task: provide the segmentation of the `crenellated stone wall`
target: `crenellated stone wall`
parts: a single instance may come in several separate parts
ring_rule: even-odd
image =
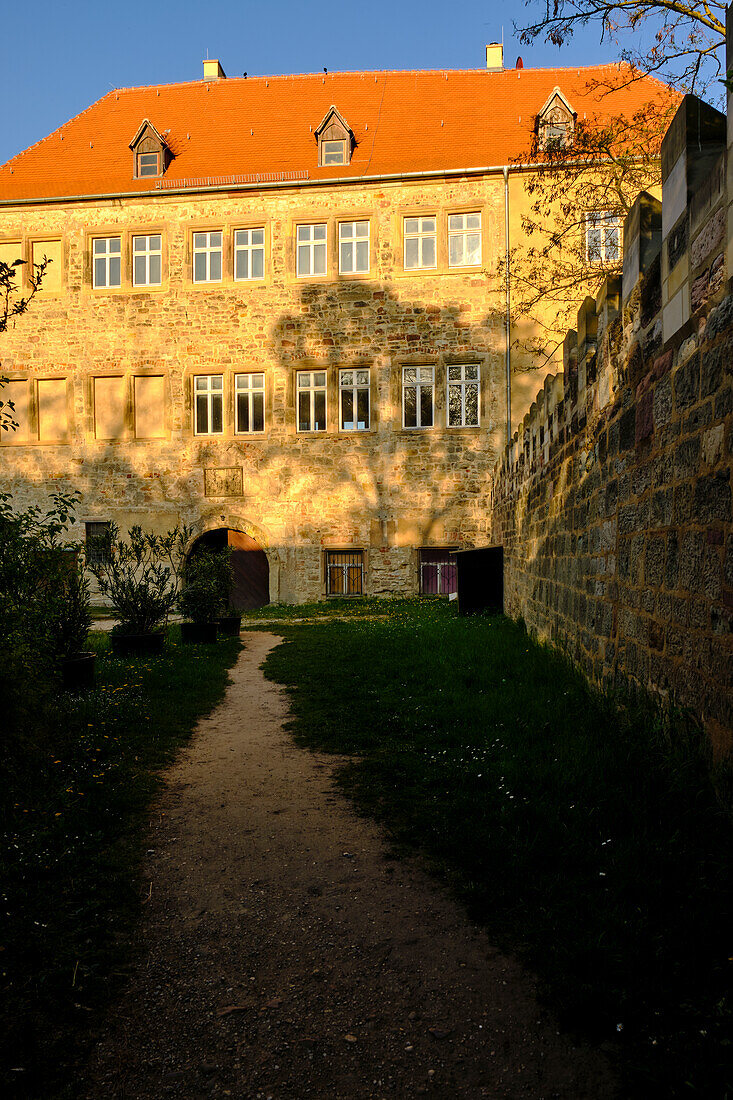
[[[703,722],[718,753],[733,749],[733,297],[727,264],[729,243],[725,116],[688,95],[665,137],[662,154],[663,201],[641,194],[624,223],[624,279],[607,280],[595,300],[588,298],[579,309],[577,330],[564,340],[564,373],[548,378],[495,471],[491,501],[493,543],[505,546],[505,609],[537,634],[564,647],[596,681],[612,683],[626,677],[693,710]]]

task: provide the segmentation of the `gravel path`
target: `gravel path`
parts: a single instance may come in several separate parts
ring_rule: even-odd
[[[377,827],[358,818],[330,783],[335,760],[296,748],[281,726],[289,708],[285,691],[264,679],[259,667],[278,639],[268,633],[249,633],[224,701],[200,726],[189,747],[171,770],[153,819],[145,881],[149,886],[141,962],[111,1014],[77,1094],[87,1100],[220,1097],[282,1100],[401,1097],[609,1100],[615,1095],[614,1080],[601,1054],[573,1044],[537,1002],[532,980],[516,962],[493,949],[486,935],[471,925],[457,904],[411,863],[391,861]]]

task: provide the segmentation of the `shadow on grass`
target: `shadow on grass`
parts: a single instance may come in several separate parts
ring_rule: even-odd
[[[181,646],[179,627],[171,627],[165,654],[158,658],[124,660],[111,656],[107,634],[90,634],[90,644],[98,654],[96,689],[82,698],[50,691],[31,728],[6,732],[0,794],[2,910],[0,939],[2,1080],[4,1095],[34,1097],[74,1096],[71,1069],[129,962],[131,933],[140,909],[141,893],[138,876],[150,803],[161,782],[160,772],[189,737],[199,717],[208,713],[221,698],[241,646],[239,639],[227,639],[214,646]]]
[[[612,1042],[626,1076],[626,1096],[724,1098],[731,1080],[731,951],[733,850],[731,820],[714,793],[704,738],[682,715],[664,716],[648,699],[611,699],[595,691],[560,655],[531,641],[520,626],[502,618],[458,619],[446,604],[408,601],[381,605],[387,619],[277,627],[287,640],[267,657],[266,674],[289,687],[292,699],[294,736],[300,744],[354,757],[339,773],[339,781],[361,810],[383,823],[396,847],[421,852],[495,938],[527,959],[540,976],[546,995],[567,1025],[597,1042]]]

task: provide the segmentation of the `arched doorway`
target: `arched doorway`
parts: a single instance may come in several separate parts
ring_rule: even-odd
[[[261,607],[269,603],[269,564],[266,554],[255,540],[245,533],[228,528],[219,528],[207,532],[198,538],[190,551],[193,556],[199,548],[214,550],[230,547],[231,553],[233,584],[231,596],[231,605],[238,610],[247,610]]]

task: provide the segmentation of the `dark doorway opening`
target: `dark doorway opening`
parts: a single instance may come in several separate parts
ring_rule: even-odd
[[[244,533],[226,528],[220,528],[205,533],[195,542],[190,554],[195,555],[198,549],[218,550],[229,546],[231,553],[233,584],[231,596],[231,605],[238,610],[250,610],[269,604],[269,564],[266,554],[255,540]]]

